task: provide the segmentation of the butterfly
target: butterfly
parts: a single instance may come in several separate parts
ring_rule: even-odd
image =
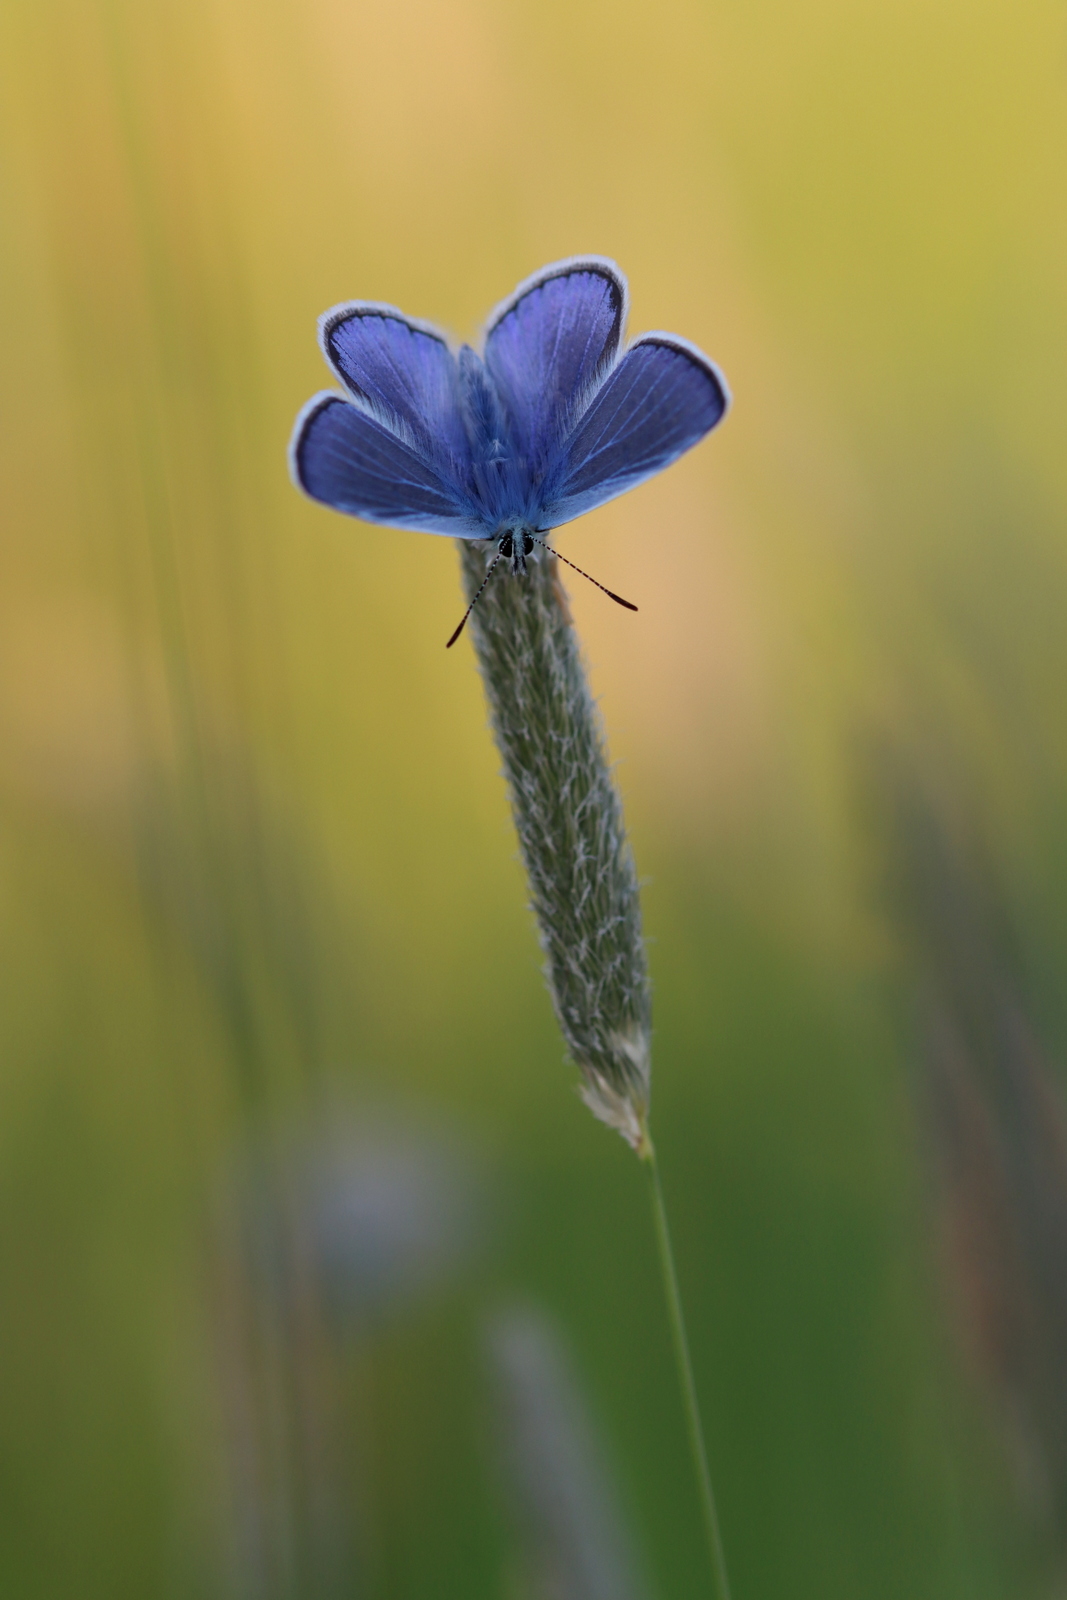
[[[685,338],[663,332],[644,333],[623,349],[628,303],[627,280],[611,260],[590,255],[550,264],[526,280],[489,316],[481,355],[467,344],[454,353],[444,333],[383,303],[353,301],[336,306],[319,319],[320,347],[341,388],[315,394],[298,415],[288,451],[293,482],[312,499],[368,522],[467,539],[497,541],[497,555],[520,573],[538,537],[625,492],[668,466],[722,421],[731,400],[717,365]]]

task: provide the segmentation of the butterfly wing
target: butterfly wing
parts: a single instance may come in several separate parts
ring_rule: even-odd
[[[430,324],[410,319],[391,306],[370,302],[353,301],[334,307],[319,319],[319,337],[324,356],[344,388],[395,432],[409,439],[426,455],[462,477],[470,451],[461,416],[456,362],[443,334]]]
[[[627,308],[626,280],[612,262],[600,257],[574,258],[546,267],[525,282],[493,312],[487,327],[484,360],[508,415],[514,447],[534,474],[543,469],[575,422],[591,392],[614,361],[624,327]]]
[[[290,465],[293,481],[312,498],[334,509],[374,522],[416,531],[482,539],[489,535],[476,506],[456,483],[419,449],[358,404],[331,390],[313,397],[297,417],[290,445]]]
[[[561,448],[560,456],[547,484],[541,523],[544,527],[558,526],[619,495],[668,466],[720,422],[729,406],[729,392],[719,368],[691,343],[673,335],[652,332],[637,339],[595,395]]]

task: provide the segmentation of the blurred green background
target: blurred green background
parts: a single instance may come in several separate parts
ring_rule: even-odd
[[[0,13],[0,1036],[0,1591],[16,1600],[220,1596],[606,1600],[606,1593],[537,1574],[550,1535],[501,1468],[491,1320],[521,1303],[556,1331],[633,1556],[632,1593],[674,1600],[708,1592],[643,1184],[630,1152],[580,1107],[552,1020],[470,646],[443,652],[462,605],[449,541],[365,527],[310,505],[288,486],[284,449],[295,410],[328,380],[314,341],[315,316],[346,297],[386,300],[471,338],[489,307],[543,262],[583,251],[614,256],[632,283],[632,328],[680,331],[721,362],[736,396],[727,426],[663,477],[564,531],[560,548],[641,606],[630,619],[577,579],[571,585],[643,872],[656,999],[654,1114],[737,1600],[1051,1596],[1067,1592],[1067,1155],[1062,1106],[1067,1040],[1067,731],[1064,726],[1067,25],[1061,4],[999,0],[662,0],[7,0]],[[312,1197],[357,1187],[331,1256]]]

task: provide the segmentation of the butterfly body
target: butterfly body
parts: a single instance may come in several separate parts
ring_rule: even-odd
[[[495,539],[516,573],[524,570],[528,536],[546,532],[619,495],[675,460],[722,420],[730,401],[725,382],[715,364],[685,340],[669,334],[644,334],[620,354],[627,307],[626,282],[614,264],[597,256],[556,263],[528,279],[490,317],[481,354],[465,344],[455,355],[441,331],[378,302],[348,302],[320,318],[320,347],[343,389],[320,392],[300,411],[292,437],[289,462],[295,483],[316,501],[371,522],[470,539]]]

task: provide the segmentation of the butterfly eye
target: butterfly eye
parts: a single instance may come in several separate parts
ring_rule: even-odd
[[[499,546],[499,553],[506,559],[511,559],[513,555],[513,538],[510,533],[503,536]]]
[[[523,538],[523,555],[529,555],[533,552],[534,541],[532,537],[529,533],[524,533]]]

